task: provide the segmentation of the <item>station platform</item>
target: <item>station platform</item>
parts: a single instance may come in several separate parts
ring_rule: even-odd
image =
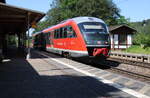
[[[4,60],[2,64],[0,64],[0,98],[106,98],[110,97],[121,98],[133,98],[138,96],[129,93],[125,91],[119,89],[113,86],[113,84],[112,84],[107,81],[102,80],[102,79],[91,74],[89,73],[93,73],[97,70],[96,69],[88,71],[84,70],[88,70],[89,66],[81,64],[77,62],[63,58],[62,57],[51,54],[48,57],[47,55],[37,51],[32,50],[31,53],[31,58],[29,59],[25,59],[24,54],[23,55],[19,55],[14,57],[14,53],[9,57],[5,59]],[[103,75],[107,72],[101,72],[101,77]],[[143,97],[150,97],[147,95]],[[14,52],[15,54],[17,53],[18,55],[18,52]],[[100,72],[97,72],[97,74],[100,74]],[[104,75],[107,76],[109,75]]]

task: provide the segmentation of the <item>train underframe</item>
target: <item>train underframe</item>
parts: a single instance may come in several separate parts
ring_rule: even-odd
[[[75,51],[67,50],[52,48],[47,48],[46,51],[47,51],[58,54],[62,55],[64,57],[69,58],[73,58],[82,60],[86,60],[94,62],[101,62],[107,60],[105,59],[109,57],[109,52],[110,48],[108,47],[103,48],[105,47],[101,48],[95,47],[89,47],[88,46],[87,51]]]

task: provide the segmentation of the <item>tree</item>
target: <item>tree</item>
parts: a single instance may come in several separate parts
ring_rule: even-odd
[[[147,20],[142,22],[136,22],[132,23],[133,27],[136,28],[137,32],[135,36],[134,37],[134,42],[133,40],[134,44],[140,45],[142,48],[149,47],[150,45],[150,19]]]
[[[57,0],[54,5],[56,6],[48,12],[52,14],[50,15],[52,19],[56,19],[58,20],[53,23],[57,23],[57,21],[61,21],[66,19],[80,16],[90,16],[100,18],[104,20],[108,24],[112,25],[117,23],[116,19],[120,16],[119,11],[119,10],[116,6],[112,1],[113,0]],[[54,14],[53,12],[54,10]]]
[[[120,16],[119,11],[120,13],[120,11],[113,2],[113,0],[54,0],[52,4],[51,3],[51,8],[48,12],[45,21],[47,22],[43,22],[39,23],[39,28],[42,29],[43,27],[45,28],[52,25],[55,25],[64,20],[75,17],[82,16],[90,16],[100,18],[104,20],[108,25],[114,25],[118,24],[118,22],[117,20]],[[43,25],[44,23],[44,27]]]
[[[117,20],[117,24],[122,25],[122,24],[131,25],[129,17],[127,20],[124,16],[120,16]]]
[[[48,21],[42,21],[38,23],[37,26],[33,32],[33,34],[42,30],[43,30],[43,29],[48,27]]]

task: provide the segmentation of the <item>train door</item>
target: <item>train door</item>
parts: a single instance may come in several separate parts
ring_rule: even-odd
[[[72,26],[68,26],[67,29],[67,33],[68,43],[68,47],[70,51],[70,54],[68,54],[72,56],[75,55],[75,51],[78,50],[79,47],[78,47],[76,43],[77,43],[78,39],[77,40],[77,36]]]
[[[50,38],[49,39],[50,43],[50,47],[53,48],[54,46],[54,41],[53,43],[54,35],[54,31],[51,31],[50,34]]]
[[[69,39],[67,37],[67,27],[64,27],[63,30],[63,40],[64,38],[63,42],[64,48],[66,51],[69,50]]]
[[[46,45],[46,50],[49,50],[50,44],[50,32],[48,32],[44,34],[45,38],[46,42],[45,40],[46,44],[45,47]]]
[[[77,39],[76,38],[77,36],[73,28],[71,27],[73,26],[68,26],[67,33],[67,37],[69,40],[69,44],[70,48],[69,46],[70,50],[76,50],[77,46],[76,48],[76,43]]]

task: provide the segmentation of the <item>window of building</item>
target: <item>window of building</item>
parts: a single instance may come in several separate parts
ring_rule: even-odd
[[[126,44],[127,37],[126,34],[120,34],[119,37],[119,44]]]

